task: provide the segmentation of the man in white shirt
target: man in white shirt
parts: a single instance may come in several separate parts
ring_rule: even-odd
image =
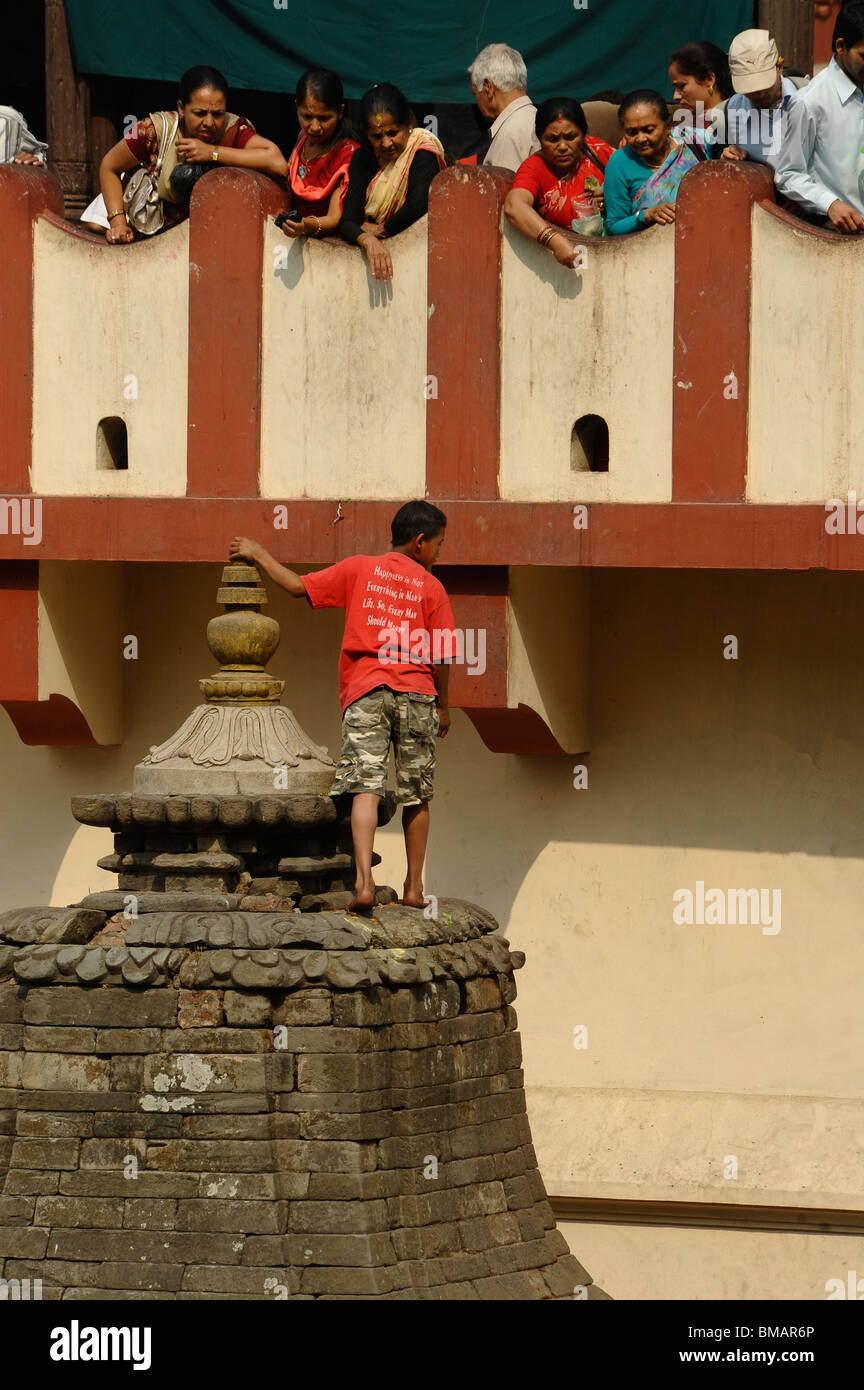
[[[774,166],[780,153],[783,129],[791,102],[797,98],[798,90],[792,82],[782,76],[783,63],[775,42],[768,31],[751,29],[737,35],[730,46],[728,56],[734,94],[726,104],[726,137],[729,142],[721,157],[731,160],[749,159]]]
[[[0,106],[0,164],[12,163],[40,165],[46,163],[47,145],[37,140],[28,129],[23,115],[12,107]]]
[[[830,64],[800,91],[789,107],[780,154],[776,162],[775,181],[778,190],[811,217],[827,219],[835,230],[854,235],[864,232],[864,97],[864,0],[852,0],[838,15],[833,38],[833,56]]]
[[[515,173],[523,161],[540,148],[534,125],[537,110],[527,95],[527,70],[523,58],[517,51],[502,44],[490,44],[478,54],[468,71],[475,100],[483,116],[493,122],[490,131],[490,145],[482,163],[506,168]]]

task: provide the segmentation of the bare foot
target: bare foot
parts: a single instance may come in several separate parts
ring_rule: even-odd
[[[409,885],[406,881],[403,888],[403,896],[401,900],[403,906],[417,908],[425,908],[426,904],[422,884],[418,887]]]
[[[351,912],[366,914],[370,913],[374,905],[375,895],[375,884],[371,881],[366,886],[355,882],[355,894],[347,909]]]

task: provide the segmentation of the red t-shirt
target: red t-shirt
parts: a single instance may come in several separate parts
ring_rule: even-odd
[[[341,607],[347,611],[339,666],[340,700],[342,710],[376,687],[384,685],[395,691],[435,695],[434,665],[457,655],[453,616],[444,586],[426,569],[399,551],[377,556],[356,555],[302,578],[312,608]]]
[[[588,198],[597,199],[603,188],[606,164],[614,151],[610,145],[596,137],[586,136],[586,143],[597,157],[602,168],[585,154],[573,173],[562,179],[552,171],[540,154],[531,155],[521,165],[515,175],[512,188],[525,188],[533,196],[535,209],[550,222],[568,228],[578,215],[585,215],[584,211],[572,206],[572,201]]]

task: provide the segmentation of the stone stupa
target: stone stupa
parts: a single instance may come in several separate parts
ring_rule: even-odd
[[[436,915],[398,905],[393,889],[379,889],[371,916],[348,914],[354,879],[349,806],[328,797],[335,764],[280,702],[283,685],[265,670],[279,642],[279,625],[259,612],[267,597],[254,566],[228,564],[217,596],[226,611],[208,624],[208,644],[221,669],[200,682],[204,702],[135,768],[132,793],[73,798],[72,812],[81,823],[112,828],[115,852],[98,862],[119,884],[67,908],[18,909],[0,916],[0,1104],[16,1111],[0,1145],[0,1271],[5,1280],[41,1278],[46,1297],[88,1298],[278,1298],[541,1299],[604,1298],[557,1231],[533,1150],[525,1106],[513,973],[522,963],[482,907],[439,898]],[[394,815],[390,795],[381,802],[380,824]]]

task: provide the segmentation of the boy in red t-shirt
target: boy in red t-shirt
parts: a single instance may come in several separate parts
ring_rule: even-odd
[[[353,794],[351,823],[356,869],[355,895],[349,910],[368,911],[375,905],[372,858],[379,803],[385,792],[390,748],[394,749],[398,803],[402,804],[407,867],[402,904],[424,907],[423,868],[429,829],[429,802],[432,796],[436,738],[443,738],[451,727],[448,703],[449,665],[460,640],[444,587],[430,574],[445,536],[446,516],[425,500],[403,504],[391,522],[391,550],[382,556],[355,556],[302,577],[278,563],[260,544],[238,536],[231,542],[231,555],[257,564],[293,597],[307,598],[313,608],[342,607],[347,612],[339,665],[340,699],[343,714],[341,756],[330,795]]]

